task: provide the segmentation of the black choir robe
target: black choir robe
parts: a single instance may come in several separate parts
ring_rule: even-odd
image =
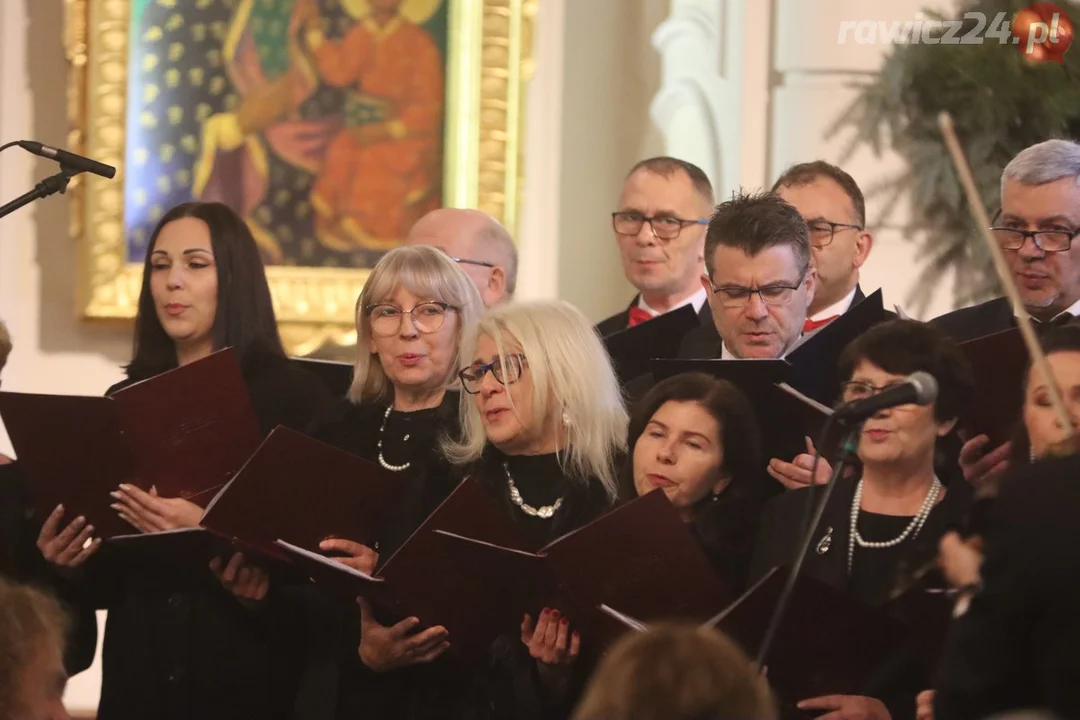
[[[94,602],[108,607],[103,654],[103,675],[98,720],[234,720],[241,718],[267,720],[292,718],[296,692],[301,638],[297,636],[292,622],[295,608],[287,593],[273,586],[265,604],[255,610],[244,607],[207,569],[178,591],[167,568],[161,568],[163,585],[148,576],[103,577],[90,562],[86,568],[88,588]],[[263,434],[281,424],[301,431],[333,401],[320,379],[294,366],[285,356],[253,352],[242,363],[243,376]],[[137,380],[130,379],[109,389],[111,393]]]
[[[1018,327],[1010,301],[1002,296],[974,306],[959,309],[930,320],[929,324],[936,326],[958,342],[964,342]],[[1061,316],[1045,324],[1032,318],[1037,333],[1041,334],[1056,326],[1064,324],[1073,324],[1076,320],[1071,316]]]

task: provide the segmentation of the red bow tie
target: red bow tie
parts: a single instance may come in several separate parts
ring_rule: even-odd
[[[642,322],[652,319],[653,315],[648,311],[637,306],[629,307],[628,326],[632,327]]]
[[[813,331],[828,324],[840,316],[836,315],[819,320],[807,319],[804,324],[804,333]]]

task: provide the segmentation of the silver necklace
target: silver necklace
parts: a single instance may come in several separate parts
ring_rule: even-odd
[[[508,463],[504,462],[504,469],[508,485],[511,500],[516,505],[526,514],[533,517],[539,517],[545,519],[550,519],[561,506],[564,498],[560,497],[555,503],[537,508],[525,503],[519,491],[516,486],[509,470]]]
[[[889,541],[865,541],[858,532],[857,523],[860,510],[863,483],[861,479],[857,485],[851,509],[848,556],[847,564],[849,577],[851,575],[855,545],[864,548],[876,549],[894,547],[910,537],[914,538],[922,528],[934,506],[943,487],[936,475],[918,513],[899,536]]]
[[[386,410],[382,424],[380,428],[377,444],[378,452],[378,460],[381,466],[389,471],[398,472],[404,471],[410,467],[410,461],[400,465],[393,465],[387,462],[383,454],[382,448],[384,432],[390,415],[392,410],[392,406],[388,406]],[[409,440],[410,434],[406,434],[403,439],[406,443]]]

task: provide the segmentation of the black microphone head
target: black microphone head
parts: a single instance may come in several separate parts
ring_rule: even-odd
[[[930,374],[923,371],[919,371],[912,374],[907,378],[907,382],[915,389],[916,395],[916,404],[924,406],[933,403],[937,398],[939,390],[938,381]]]

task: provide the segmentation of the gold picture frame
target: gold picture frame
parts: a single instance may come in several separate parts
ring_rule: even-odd
[[[118,168],[115,180],[85,175],[75,176],[68,191],[72,201],[71,230],[80,254],[77,301],[80,317],[90,320],[121,320],[135,317],[141,283],[142,264],[128,262],[128,240],[125,235],[124,192],[130,0],[65,0],[65,50],[68,63],[69,148]],[[531,45],[538,0],[447,0],[450,47],[447,62],[443,174],[443,205],[478,208],[501,220],[513,233],[516,226],[522,181],[522,132],[524,85],[532,73]],[[269,265],[267,273],[283,339],[290,354],[309,355],[325,345],[355,344],[354,304],[371,269]]]

